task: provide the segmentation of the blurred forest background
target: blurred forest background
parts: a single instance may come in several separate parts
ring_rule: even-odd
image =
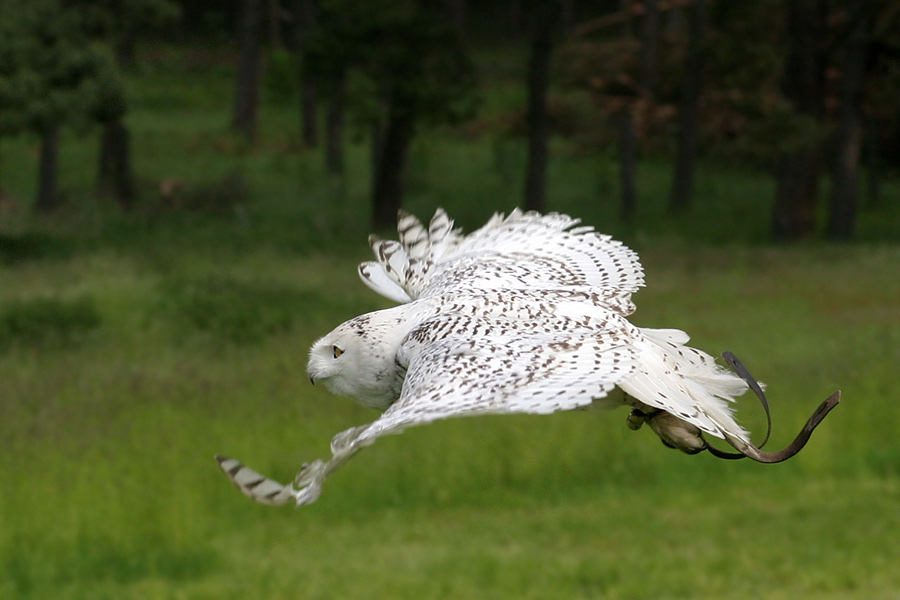
[[[895,600],[900,596],[900,387],[900,2],[892,0],[497,0],[0,0],[0,599],[385,598]],[[683,328],[709,354],[732,350],[767,387],[774,423],[770,450],[787,444],[820,401],[840,387],[844,398],[800,455],[778,466],[728,462],[666,450],[651,433],[626,429],[624,413],[494,417],[440,422],[379,441],[336,474],[318,503],[297,510],[262,507],[239,495],[221,474],[212,456],[222,452],[284,482],[306,461],[325,456],[334,433],[375,419],[375,413],[310,385],[305,370],[309,344],[347,318],[388,305],[359,283],[355,264],[370,257],[365,235],[392,230],[400,206],[427,220],[440,205],[467,231],[516,206],[570,214],[638,249],[648,277],[633,318],[639,326]],[[759,442],[766,420],[753,400],[740,401],[737,415]]]
[[[118,213],[153,221],[163,213],[192,210],[232,216],[273,203],[331,230],[362,211],[377,229],[389,228],[406,196],[439,196],[443,177],[475,187],[488,174],[483,191],[458,189],[459,202],[489,210],[519,205],[536,210],[568,210],[637,228],[660,221],[675,224],[731,208],[705,223],[721,239],[755,221],[766,225],[751,235],[757,239],[897,239],[896,177],[900,156],[900,9],[895,1],[766,0],[750,3],[678,0],[584,2],[539,0],[469,3],[464,0],[251,0],[229,3],[162,0],[3,0],[0,43],[0,220],[16,220],[15,213],[84,215],[119,229]],[[577,195],[578,202],[560,207],[548,189],[559,176],[552,165],[565,160],[589,162],[593,180],[557,195]],[[264,157],[272,161],[297,157],[290,189],[264,189],[252,161]],[[751,197],[708,188],[707,171],[742,173],[758,185]],[[209,173],[197,159],[218,156],[231,166],[226,174]],[[352,205],[362,210],[327,215],[330,208]],[[748,186],[737,176],[718,185],[734,188]],[[326,194],[307,193],[328,179]]]

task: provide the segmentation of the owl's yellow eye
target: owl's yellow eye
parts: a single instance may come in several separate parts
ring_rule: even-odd
[[[333,345],[333,356],[335,359],[339,357],[343,354],[343,350],[339,347],[335,345],[334,347]]]

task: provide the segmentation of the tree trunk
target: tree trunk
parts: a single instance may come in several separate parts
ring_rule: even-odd
[[[301,115],[301,123],[302,139],[305,146],[309,148],[314,148],[318,146],[319,139],[318,86],[311,74],[309,69],[305,68],[304,60],[300,75]],[[301,50],[299,41],[315,26],[316,16],[316,9],[315,0],[295,0],[295,9],[297,48]]]
[[[120,32],[115,44],[115,50],[116,64],[124,71],[128,71],[134,68],[136,61],[136,41],[137,35],[134,27],[127,27],[124,31]]]
[[[319,137],[318,124],[318,96],[316,82],[305,72],[301,81],[301,111],[302,137],[304,145],[308,148],[314,148],[318,146]]]
[[[284,42],[282,32],[282,9],[280,0],[268,0],[267,6],[265,7],[267,24],[266,27],[268,35],[269,48],[283,48]]]
[[[130,158],[130,134],[120,117],[119,119],[105,123],[101,137],[98,179],[98,190],[103,194],[110,194],[114,196],[119,206],[124,210],[130,210],[134,204],[134,194],[133,177]]]
[[[371,164],[373,199],[374,195],[375,182],[381,169],[386,127],[384,122],[378,121],[374,121],[371,127]]]
[[[415,125],[415,117],[411,103],[402,100],[393,94],[389,107],[387,124],[383,136],[383,141],[377,145],[381,148],[375,152],[376,169],[374,174],[373,197],[373,226],[377,229],[385,229],[393,226],[396,222],[398,212],[402,205],[407,159],[410,145],[414,135]],[[373,144],[377,144],[379,140],[373,139]]]
[[[853,22],[851,32],[845,44],[840,85],[840,106],[838,111],[833,185],[826,236],[832,239],[848,239],[852,237],[855,228],[858,192],[858,178],[863,129],[862,108],[865,80],[865,70],[870,29],[869,3],[865,0],[857,0],[856,9],[851,15]]]
[[[816,203],[818,188],[819,166],[820,157],[814,149],[795,152],[781,159],[773,225],[773,238],[777,240],[792,240],[810,236],[814,232]]]
[[[263,0],[244,0],[238,29],[239,59],[232,126],[249,140],[254,140],[257,134],[259,93],[261,62],[260,58],[263,12]]]
[[[444,0],[447,17],[452,24],[459,38],[464,40],[465,34],[465,26],[467,18],[467,0]]]
[[[503,30],[509,39],[514,39],[518,38],[522,28],[523,13],[522,0],[508,0],[507,9],[503,14],[504,20],[504,26]]]
[[[615,116],[619,138],[618,142],[621,198],[620,212],[623,222],[628,225],[633,225],[636,211],[636,135],[633,111],[635,107],[636,97],[623,97],[623,104]],[[630,19],[625,19],[622,23],[622,34],[625,39],[630,39],[632,35],[632,24]],[[643,67],[645,57],[643,47],[641,53],[641,69],[639,85],[644,86],[646,74]],[[623,11],[631,10],[628,0],[620,0],[620,6]]]
[[[560,0],[560,22],[562,31],[564,35],[570,35],[577,21],[577,4],[576,0]]]
[[[642,91],[648,98],[652,98],[657,77],[658,45],[660,18],[656,0],[644,0],[644,13],[642,21],[641,32],[640,68],[639,81]]]
[[[870,209],[881,207],[881,161],[879,148],[880,144],[880,127],[875,119],[869,119],[865,127],[866,136],[864,141],[865,159],[867,172],[866,193],[866,207]]]
[[[527,78],[528,92],[527,122],[528,130],[528,155],[526,169],[526,178],[524,194],[524,205],[526,209],[544,212],[546,204],[546,174],[549,155],[548,149],[549,137],[549,115],[547,97],[549,82],[550,59],[552,50],[552,36],[553,20],[548,13],[544,18],[536,18]]]
[[[58,189],[58,173],[59,139],[60,132],[58,123],[47,128],[43,133],[41,138],[39,170],[38,195],[35,207],[37,211],[46,213],[54,210],[59,207],[60,201]]]
[[[782,91],[791,102],[799,115],[819,122],[823,112],[823,100],[825,93],[825,64],[824,47],[826,30],[825,21],[825,0],[791,0],[788,9],[788,31],[791,43],[782,83]],[[819,173],[821,160],[816,140],[810,140],[800,144],[798,148],[784,155],[781,159],[771,233],[776,240],[789,240],[807,237],[814,233]]]
[[[337,82],[327,106],[326,117],[326,138],[325,159],[327,171],[334,175],[344,175],[344,151],[343,142],[345,77],[342,75]]]
[[[636,208],[636,138],[633,117],[630,107],[624,107],[618,115],[619,135],[619,152],[621,196],[621,217],[624,223],[632,226],[635,220]]]
[[[694,165],[700,121],[699,106],[699,98],[702,85],[702,73],[704,65],[704,55],[703,48],[706,26],[706,13],[705,0],[693,0],[688,8],[688,30],[689,40],[682,79],[677,140],[676,160],[669,206],[669,212],[675,214],[684,212],[690,208],[693,191]]]

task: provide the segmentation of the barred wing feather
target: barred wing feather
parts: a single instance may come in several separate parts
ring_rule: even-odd
[[[427,229],[411,215],[402,215],[398,227],[399,241],[370,240],[377,260],[360,264],[359,271],[362,280],[375,291],[395,301],[406,302],[419,298],[456,292],[489,289],[542,289],[585,286],[598,287],[616,294],[628,303],[627,314],[634,310],[628,298],[643,285],[643,271],[636,253],[608,236],[596,233],[591,227],[578,226],[579,220],[564,215],[514,211],[507,216],[497,214],[483,227],[463,238],[443,210],[438,210]]]

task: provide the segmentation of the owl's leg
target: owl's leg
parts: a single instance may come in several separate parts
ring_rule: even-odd
[[[637,431],[646,421],[666,446],[678,449],[689,454],[694,454],[707,450],[718,458],[730,460],[748,458],[763,463],[775,463],[784,461],[798,453],[806,444],[812,433],[830,411],[839,404],[841,396],[840,390],[834,393],[821,403],[792,442],[781,451],[768,452],[761,449],[768,439],[771,428],[771,419],[767,400],[761,386],[738,359],[729,351],[722,355],[731,368],[747,383],[750,390],[756,395],[764,409],[767,420],[767,432],[763,442],[757,446],[724,432],[725,438],[738,452],[726,452],[706,443],[700,430],[694,426],[664,411],[650,407],[631,397],[626,395],[624,401],[633,408],[625,423],[630,428]]]
[[[688,454],[696,454],[708,448],[699,428],[676,417],[665,411],[648,407],[643,405],[633,407],[626,420],[626,425],[633,430],[638,430],[645,422],[659,436],[663,444],[670,448],[677,449]],[[641,404],[635,400],[634,403]]]

